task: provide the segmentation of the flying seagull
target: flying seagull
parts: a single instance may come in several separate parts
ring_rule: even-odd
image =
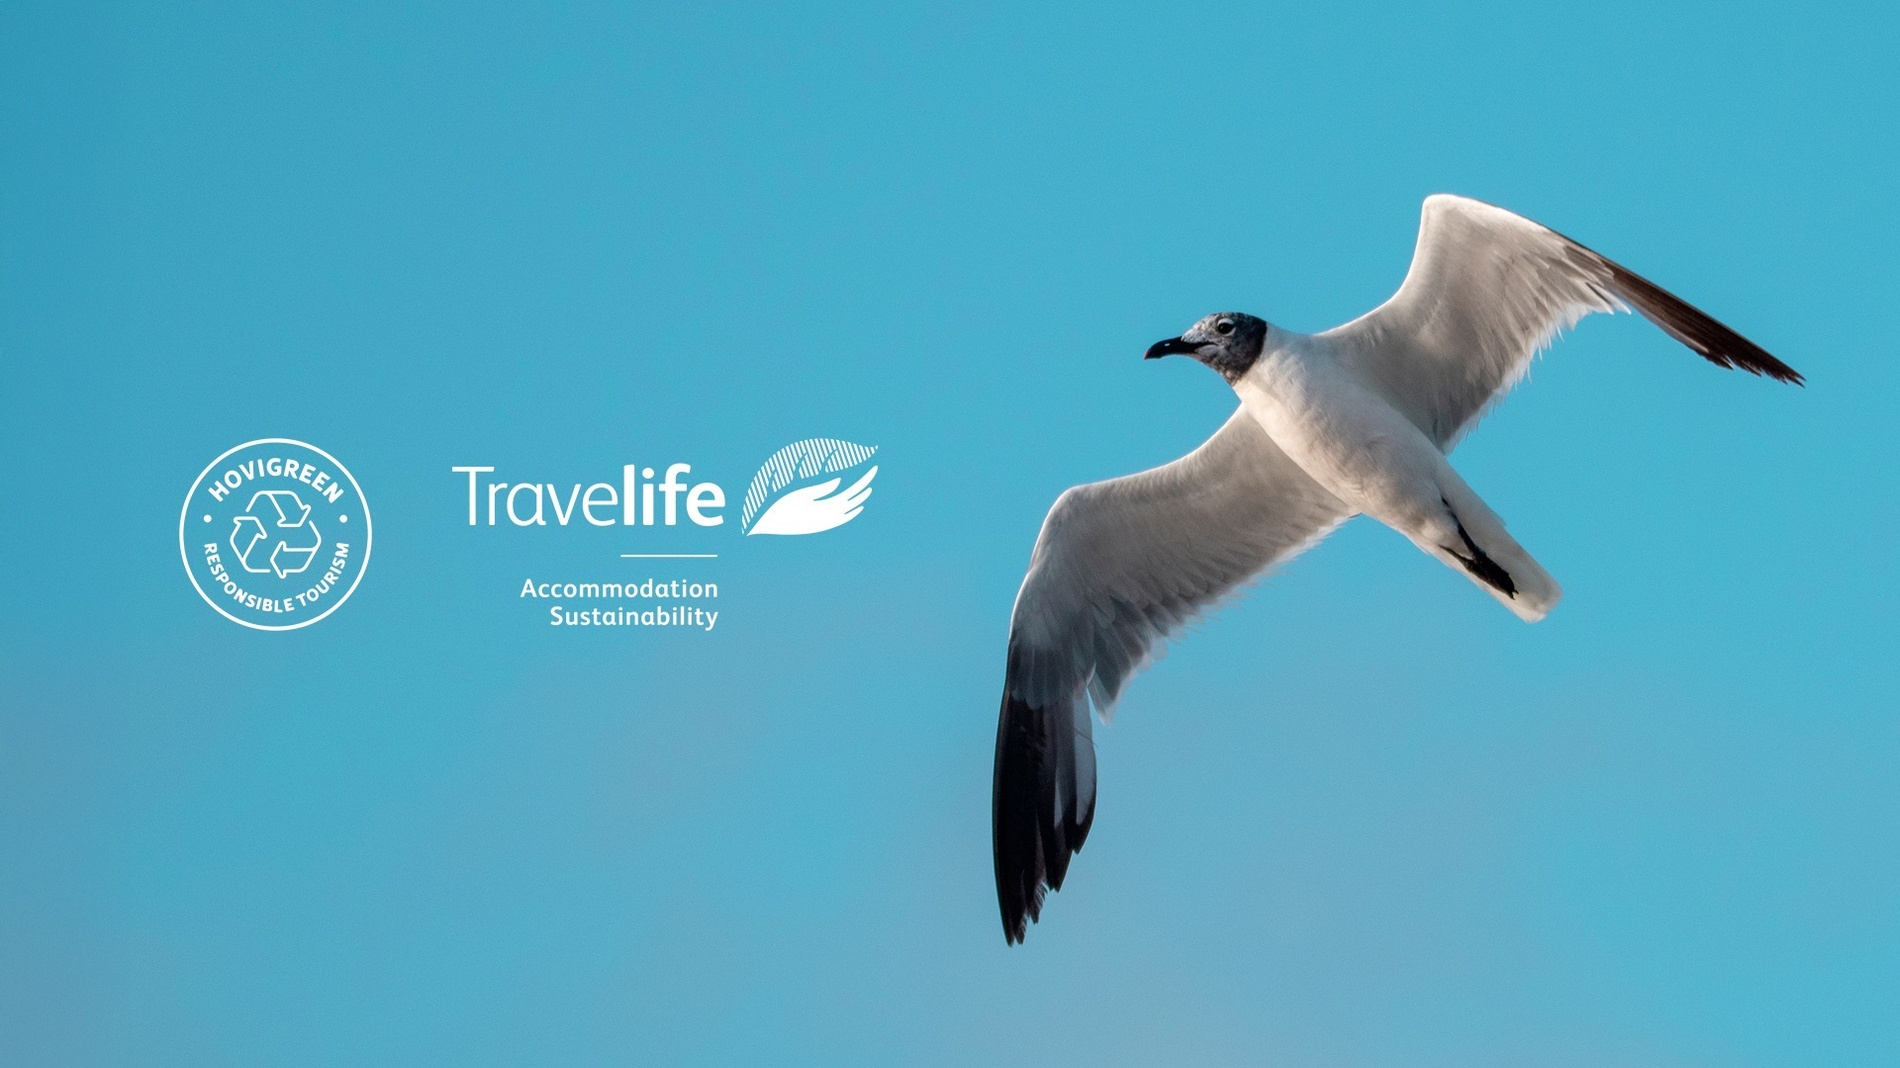
[[[1535,354],[1588,313],[1634,310],[1713,364],[1801,385],[1801,375],[1740,335],[1642,277],[1552,230],[1496,206],[1449,194],[1427,197],[1411,267],[1395,296],[1361,318],[1315,335],[1295,334],[1243,313],[1216,313],[1146,350],[1145,358],[1188,355],[1221,374],[1242,404],[1213,437],[1185,457],[1145,472],[1070,488],[1058,498],[1044,522],[1012,614],[994,768],[993,849],[1002,925],[1009,943],[1020,942],[1089,833],[1097,797],[1090,702],[1106,717],[1130,678],[1149,664],[1159,643],[1234,588],[1316,544],[1346,519],[1363,512],[1398,531],[1527,621],[1541,620],[1562,596],[1560,588],[1450,465],[1446,456],[1481,413],[1521,378]]]

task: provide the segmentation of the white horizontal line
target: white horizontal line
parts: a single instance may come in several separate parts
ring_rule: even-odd
[[[716,559],[718,554],[644,554],[626,553],[619,556],[624,559]]]

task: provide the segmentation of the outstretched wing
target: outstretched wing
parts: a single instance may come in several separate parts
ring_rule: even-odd
[[[1044,523],[1013,611],[994,769],[993,840],[998,897],[1006,939],[1021,942],[1028,922],[1038,919],[1045,889],[1060,889],[1071,855],[1080,849],[1093,819],[1095,772],[1089,701],[1108,714],[1127,680],[1149,663],[1159,642],[1210,604],[1270,566],[1314,544],[1351,512],[1294,464],[1244,410],[1238,410],[1212,438],[1185,458],[1138,474],[1070,488],[1057,500]]]
[[[1803,377],[1752,342],[1644,278],[1552,230],[1503,209],[1471,199],[1441,194],[1425,199],[1416,251],[1406,278],[1395,295],[1371,313],[1319,336],[1338,345],[1337,351],[1442,448],[1449,448],[1491,402],[1515,384],[1538,351],[1588,313],[1635,310],[1712,363],[1799,384]]]

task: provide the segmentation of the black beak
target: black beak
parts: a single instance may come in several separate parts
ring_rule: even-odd
[[[1177,337],[1160,341],[1149,347],[1144,355],[1144,359],[1154,359],[1173,354],[1187,354],[1191,355],[1197,353],[1200,345],[1187,342],[1181,338]]]

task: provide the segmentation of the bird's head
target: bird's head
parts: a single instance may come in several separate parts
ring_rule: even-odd
[[[1217,371],[1231,384],[1238,381],[1259,358],[1263,350],[1269,328],[1267,323],[1255,316],[1236,312],[1223,312],[1204,317],[1180,336],[1157,342],[1146,351],[1145,358],[1153,359],[1172,354],[1188,355]]]

